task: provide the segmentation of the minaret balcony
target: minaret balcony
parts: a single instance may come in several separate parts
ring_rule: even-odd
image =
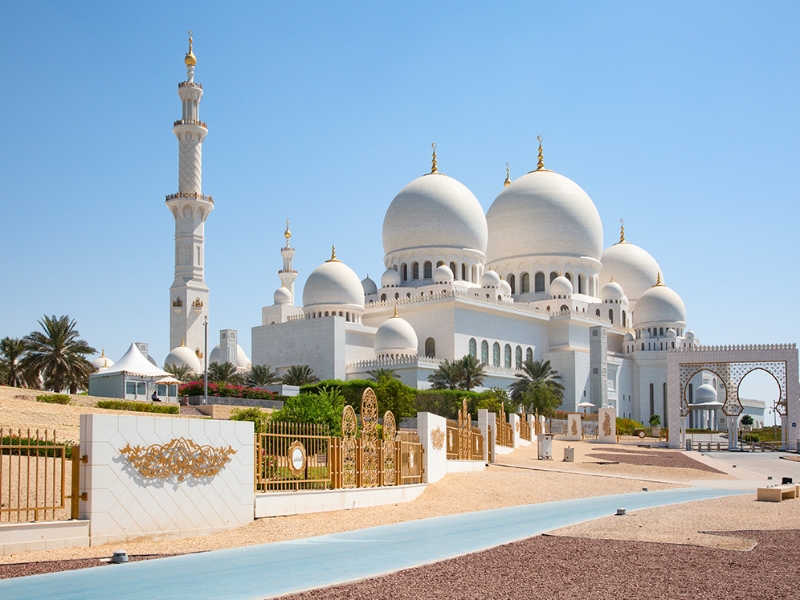
[[[191,119],[182,119],[174,122],[174,126],[185,125],[191,125],[200,126],[208,130],[207,124],[201,120]]]
[[[177,192],[179,193],[168,195],[166,197],[166,203],[172,200],[181,199],[195,199],[208,202],[214,204],[212,196],[204,195],[199,193],[193,192]]]
[[[202,84],[188,81],[183,81],[178,84],[178,88],[185,87],[193,87],[201,89],[203,89],[203,88]]]

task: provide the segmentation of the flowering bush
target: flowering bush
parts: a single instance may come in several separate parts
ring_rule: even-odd
[[[236,385],[223,384],[219,384],[209,382],[208,387],[208,392],[210,396],[226,397],[235,397],[240,398],[270,400],[274,399],[274,393],[262,389]],[[204,382],[200,380],[186,383],[179,386],[179,396],[202,396],[204,393]]]

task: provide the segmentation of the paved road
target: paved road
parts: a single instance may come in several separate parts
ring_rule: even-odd
[[[383,574],[493,547],[580,522],[613,514],[620,507],[632,510],[745,493],[741,490],[729,490],[695,487],[552,502],[438,517],[292,541],[173,557],[162,559],[20,578],[0,581],[0,598],[93,600],[111,598],[151,600],[160,599],[207,599],[246,600],[272,597]]]

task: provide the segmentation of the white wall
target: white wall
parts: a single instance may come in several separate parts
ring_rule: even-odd
[[[80,502],[80,517],[91,521],[91,545],[149,537],[182,537],[206,535],[250,523],[254,516],[254,434],[253,423],[149,416],[130,416],[86,414],[81,416],[80,451],[88,457],[88,464],[81,465],[81,492],[88,493],[88,500]],[[184,438],[202,446],[232,448],[235,452],[216,476],[197,479],[190,476],[181,481],[175,476],[165,479],[145,479],[120,450],[126,447],[164,445],[177,438]]]

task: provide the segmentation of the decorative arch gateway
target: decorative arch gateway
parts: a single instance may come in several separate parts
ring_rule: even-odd
[[[773,376],[780,390],[780,398],[774,407],[781,416],[784,449],[789,444],[794,445],[800,438],[800,383],[798,379],[798,352],[795,344],[771,344],[767,345],[705,346],[690,349],[681,348],[668,351],[668,417],[670,423],[680,423],[680,436],[671,435],[669,445],[674,448],[684,447],[686,436],[686,418],[690,411],[686,393],[689,382],[697,373],[704,371],[714,372],[726,389],[726,398],[722,408],[723,413],[728,416],[729,448],[735,448],[737,443],[737,418],[743,410],[738,394],[740,382],[752,371],[762,370]]]

